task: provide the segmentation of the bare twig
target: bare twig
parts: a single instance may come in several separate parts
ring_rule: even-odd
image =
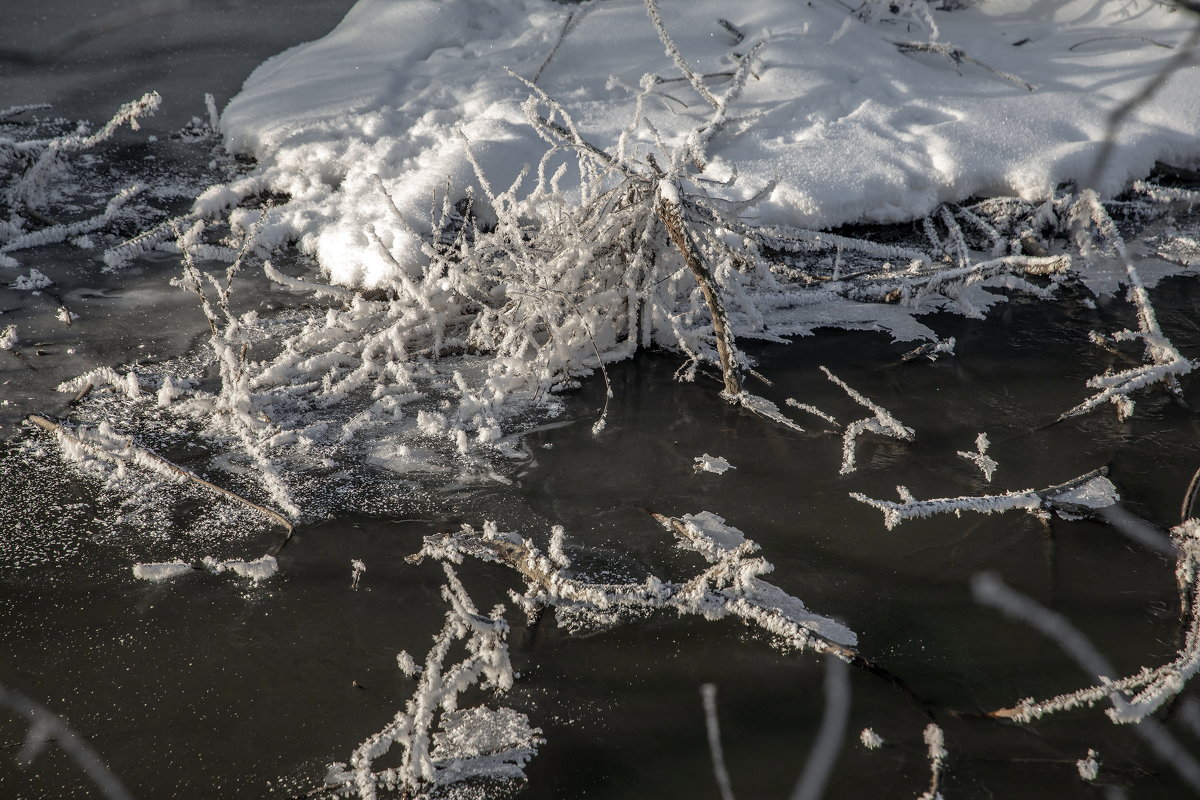
[[[1035,86],[1016,75],[996,69],[966,53],[963,49],[945,42],[930,41],[926,42],[897,42],[892,42],[902,53],[911,52],[919,52],[932,53],[944,56],[955,65],[955,69],[961,73],[960,67],[963,62],[970,63],[980,67],[1002,79],[1031,92],[1035,90]]]

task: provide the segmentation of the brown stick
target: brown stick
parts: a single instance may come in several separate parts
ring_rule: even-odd
[[[69,402],[68,405],[74,406],[83,401],[91,392],[94,388],[94,383],[88,382],[82,387],[80,389]]]
[[[280,513],[251,501],[231,491],[218,486],[187,470],[143,448],[138,448],[144,456],[173,473],[189,481],[259,512],[284,528],[286,532],[284,539],[272,549],[268,550],[269,555],[276,555],[289,540],[294,530],[292,523]],[[32,414],[27,417],[28,421],[50,432],[70,440],[86,448],[97,455],[111,461],[119,461],[118,457],[90,443],[84,441],[70,432],[63,426],[43,416]]]
[[[693,274],[703,294],[711,316],[724,384],[724,396],[732,403],[742,394],[733,335],[728,326],[727,317],[711,272],[693,249],[688,237],[678,204],[664,198],[659,201],[657,213],[674,245],[684,258],[686,265]]]
[[[1185,493],[1181,509],[1181,524],[1196,515],[1193,510],[1198,496],[1200,493],[1200,468],[1198,468],[1191,480]]]

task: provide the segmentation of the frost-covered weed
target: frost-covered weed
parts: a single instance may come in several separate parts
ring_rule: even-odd
[[[1040,631],[1056,639],[1089,670],[1102,678],[1099,685],[1043,701],[1024,700],[1015,708],[995,713],[1019,721],[1028,722],[1049,714],[1110,699],[1114,706],[1106,713],[1115,724],[1139,723],[1176,696],[1200,669],[1200,586],[1197,567],[1200,562],[1200,521],[1190,520],[1171,530],[1178,553],[1176,573],[1182,610],[1188,620],[1185,640],[1175,659],[1158,668],[1144,668],[1129,677],[1117,679],[1111,665],[1060,614],[1041,607],[1033,601],[1009,588],[993,574],[977,576],[972,585],[977,600],[997,608],[1009,615],[1025,621]]]
[[[460,708],[460,695],[474,687],[501,692],[512,688],[514,677],[506,640],[509,629],[502,604],[483,615],[476,607],[449,563],[442,563],[447,581],[441,593],[448,606],[444,624],[422,666],[403,650],[396,659],[400,670],[418,683],[410,700],[388,725],[362,742],[347,763],[332,764],[325,780],[329,795],[373,800],[383,792],[414,799],[453,784],[480,779],[509,783],[524,781],[523,767],[536,753],[541,740],[540,729],[532,728],[526,715],[508,708],[493,709],[483,705]],[[400,749],[400,766],[382,769],[374,764],[395,747]],[[465,652],[458,662],[448,662],[460,641]]]
[[[716,620],[734,616],[763,629],[782,649],[811,650],[853,660],[857,636],[838,621],[810,612],[802,601],[758,577],[775,569],[771,563],[752,555],[760,548],[716,514],[704,512],[675,518],[653,515],[665,528],[676,535],[678,549],[699,553],[710,566],[684,582],[671,582],[652,575],[639,582],[619,584],[593,582],[575,574],[561,546],[562,529],[556,529],[547,555],[528,539],[513,533],[501,532],[494,523],[486,523],[481,531],[465,525],[459,532],[426,537],[423,548],[409,560],[431,558],[458,564],[465,556],[509,566],[525,579],[526,591],[512,599],[533,616],[548,608],[554,609],[560,625],[573,629],[604,627],[626,618],[664,610]]]
[[[1184,357],[1170,340],[1163,334],[1146,288],[1115,224],[1092,189],[1081,193],[1072,210],[1072,219],[1079,248],[1086,258],[1096,257],[1102,247],[1109,247],[1125,269],[1127,298],[1137,312],[1138,330],[1123,330],[1106,337],[1093,331],[1092,339],[1096,344],[1115,348],[1119,343],[1133,341],[1142,343],[1144,364],[1117,372],[1109,372],[1089,379],[1087,386],[1101,391],[1059,416],[1064,419],[1086,413],[1110,401],[1116,408],[1118,420],[1125,420],[1133,413],[1134,401],[1130,396],[1133,392],[1161,382],[1173,396],[1182,401],[1183,392],[1178,379],[1195,369],[1200,363]]]
[[[979,433],[976,439],[976,451],[957,451],[957,455],[975,464],[983,474],[985,480],[990,482],[998,466],[998,462],[986,454],[990,443],[986,433]]]
[[[851,492],[850,497],[883,511],[885,525],[890,531],[903,521],[950,513],[959,516],[964,511],[986,514],[998,513],[1014,510],[1022,510],[1035,515],[1043,515],[1053,511],[1070,518],[1087,515],[1116,503],[1119,499],[1115,486],[1105,476],[1106,470],[1102,469],[1085,474],[1065,483],[1039,490],[1031,489],[1010,491],[1003,494],[917,500],[905,486],[896,486],[901,501],[876,500],[858,492]]]
[[[73,132],[41,138],[18,139],[0,136],[0,171],[12,177],[0,193],[0,267],[16,267],[19,263],[9,254],[21,250],[62,242],[102,229],[123,213],[126,205],[143,190],[135,184],[119,190],[108,202],[99,214],[69,223],[56,222],[43,213],[54,204],[62,204],[78,189],[70,162],[71,156],[90,150],[108,140],[124,125],[136,130],[140,119],[153,114],[159,107],[162,98],[152,91],[136,101],[125,104],[101,129],[93,133],[81,122]],[[43,107],[27,106],[0,112],[0,119],[7,120]]]
[[[1095,705],[1106,700],[1112,704],[1105,714],[1116,724],[1126,724],[1195,791],[1200,791],[1200,761],[1174,738],[1164,725],[1151,715],[1176,697],[1200,668],[1200,613],[1196,610],[1200,592],[1196,569],[1200,559],[1200,523],[1190,520],[1171,531],[1179,552],[1177,567],[1181,602],[1188,617],[1184,644],[1173,661],[1156,668],[1143,667],[1136,673],[1120,679],[1113,677],[1119,674],[1088,638],[1063,615],[1010,588],[994,573],[977,574],[971,581],[975,600],[1023,622],[1053,640],[1090,675],[1098,678],[1097,685],[1042,701],[1026,698],[1013,707],[992,711],[990,716],[1028,723],[1047,715]],[[1099,766],[1090,750],[1088,758],[1076,764],[1084,779]]]
[[[855,446],[857,438],[862,434],[867,432],[879,434],[907,442],[914,441],[915,433],[910,427],[904,425],[888,411],[856,391],[825,367],[819,367],[829,380],[844,390],[851,399],[871,412],[873,416],[852,422],[845,427],[843,437],[843,460],[839,472],[844,475],[855,471]]]

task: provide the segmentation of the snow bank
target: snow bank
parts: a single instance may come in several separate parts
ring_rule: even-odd
[[[778,184],[755,210],[759,223],[827,227],[858,220],[894,221],[920,217],[940,204],[987,192],[1043,199],[1062,181],[1087,177],[1101,148],[1110,111],[1140,93],[1186,38],[1192,18],[1146,0],[1078,0],[1060,3],[996,0],[930,15],[892,16],[886,3],[865,3],[856,15],[834,0],[768,0],[740,7],[715,0],[663,3],[664,23],[687,59],[719,92],[724,76],[757,39],[766,42],[736,114],[752,122],[732,125],[712,143],[706,174],[719,181],[737,175],[733,191],[747,197],[775,180]],[[586,138],[600,147],[615,148],[644,73],[664,77],[643,110],[669,145],[677,144],[709,110],[692,86],[679,79],[638,0],[563,6],[547,0],[361,0],[327,38],[288,50],[257,68],[220,121],[230,150],[255,156],[261,167],[242,182],[202,197],[200,207],[209,211],[261,190],[284,192],[294,198],[271,235],[299,239],[337,283],[382,286],[399,266],[421,257],[407,233],[401,232],[381,188],[418,232],[449,182],[456,197],[476,182],[466,152],[466,139],[492,185],[506,186],[526,162],[536,164],[547,147],[531,132],[519,107],[529,90],[503,69],[531,78],[569,110]],[[1178,161],[1199,156],[1197,71],[1181,71],[1124,120],[1097,188],[1108,196],[1161,160]],[[629,145],[653,150],[652,135],[643,128]],[[934,52],[920,52],[897,45],[934,42]],[[575,14],[570,32],[554,51],[569,14]],[[746,37],[740,43],[721,18]]]

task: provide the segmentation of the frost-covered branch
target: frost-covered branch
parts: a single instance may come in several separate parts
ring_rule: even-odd
[[[104,421],[95,429],[84,426],[72,429],[38,415],[29,415],[29,421],[54,435],[65,459],[78,461],[93,457],[115,465],[118,478],[125,477],[129,465],[136,465],[172,482],[187,481],[256,511],[285,529],[286,537],[270,553],[276,553],[293,533],[293,527],[290,521],[278,512],[253,502],[235,493],[216,485],[156,454],[135,444],[133,438],[119,435]],[[130,378],[136,383],[136,375],[131,372]]]
[[[676,535],[678,548],[698,553],[711,565],[685,582],[669,582],[652,575],[640,582],[617,584],[591,582],[575,574],[561,547],[561,529],[556,529],[549,554],[543,553],[533,542],[514,533],[500,532],[494,523],[486,523],[481,531],[465,525],[459,532],[426,537],[423,548],[409,560],[419,561],[427,557],[455,563],[467,557],[506,565],[520,573],[526,584],[525,593],[514,597],[530,614],[547,607],[555,609],[561,625],[594,625],[614,621],[625,615],[665,610],[717,620],[734,616],[760,628],[784,648],[830,653],[847,660],[856,659],[856,635],[839,622],[808,611],[803,602],[757,577],[773,570],[773,564],[754,556],[758,546],[715,514],[704,512],[675,519],[655,514],[657,521]]]
[[[1024,621],[1058,642],[1090,672],[1100,677],[1098,685],[1041,701],[1023,700],[1017,707],[990,712],[994,716],[1029,722],[1044,716],[1109,699],[1114,706],[1106,713],[1115,724],[1140,723],[1180,693],[1200,669],[1200,579],[1200,521],[1190,520],[1170,531],[1179,553],[1176,573],[1187,626],[1184,644],[1173,661],[1156,668],[1143,668],[1135,674],[1119,679],[1110,664],[1062,615],[1039,606],[1035,601],[1010,589],[993,574],[977,576],[971,584],[977,600]]]
[[[1022,510],[1038,515],[1051,511],[1071,516],[1086,515],[1115,503],[1119,498],[1114,485],[1105,477],[1107,470],[1103,468],[1085,474],[1065,483],[1039,490],[1031,489],[1011,491],[1003,494],[917,500],[905,486],[896,487],[901,501],[877,500],[856,492],[849,494],[852,498],[883,511],[885,526],[890,530],[906,520],[929,517],[938,514],[952,513],[957,516],[964,511],[986,514],[998,513],[1014,510]]]
[[[446,581],[441,593],[448,606],[444,624],[422,666],[404,651],[397,655],[398,666],[407,677],[418,679],[415,691],[404,707],[385,727],[365,740],[353,753],[348,764],[333,763],[326,778],[326,791],[334,795],[374,800],[381,791],[397,793],[404,798],[428,797],[434,790],[472,779],[483,778],[508,783],[524,781],[524,768],[542,742],[540,729],[531,727],[526,715],[508,708],[493,709],[483,705],[460,709],[460,696],[474,686],[502,693],[513,686],[514,675],[507,647],[508,623],[503,619],[504,605],[498,605],[488,614],[480,613],[450,565],[443,563]],[[398,746],[401,751],[399,766],[379,770],[374,763]],[[453,649],[460,641],[465,652],[460,662],[448,663]]]
[[[122,105],[115,115],[97,132],[89,134],[79,132],[65,135],[46,141],[19,143],[19,149],[25,152],[37,154],[36,159],[24,172],[21,177],[4,191],[3,200],[10,205],[38,208],[45,202],[48,190],[47,182],[60,171],[62,158],[67,154],[86,150],[110,138],[123,125],[127,124],[134,130],[138,129],[140,118],[151,115],[160,107],[161,99],[157,92],[150,92],[138,100]]]
[[[127,202],[135,197],[142,191],[142,187],[135,185],[123,190],[110,199],[100,214],[76,223],[54,225],[32,232],[16,236],[0,244],[0,266],[15,266],[16,262],[4,254],[19,250],[65,241],[69,238],[100,229],[109,223],[120,211]]]
[[[1134,403],[1130,394],[1161,381],[1175,397],[1183,397],[1178,378],[1191,372],[1200,363],[1184,357],[1162,331],[1148,293],[1115,225],[1093,190],[1087,189],[1080,193],[1072,212],[1078,246],[1085,255],[1094,251],[1093,237],[1109,243],[1124,266],[1127,285],[1127,298],[1137,311],[1138,331],[1124,330],[1112,335],[1112,342],[1142,341],[1144,364],[1114,373],[1107,373],[1088,379],[1087,386],[1100,391],[1059,416],[1060,421],[1084,414],[1106,403],[1116,405],[1118,418],[1123,421],[1133,413]]]
[[[915,436],[914,430],[904,425],[888,411],[856,391],[825,367],[820,367],[828,379],[840,387],[857,403],[872,412],[873,416],[855,421],[846,426],[843,438],[843,460],[839,474],[847,474],[855,470],[855,446],[857,437],[866,432],[879,434],[907,442],[913,441]]]

